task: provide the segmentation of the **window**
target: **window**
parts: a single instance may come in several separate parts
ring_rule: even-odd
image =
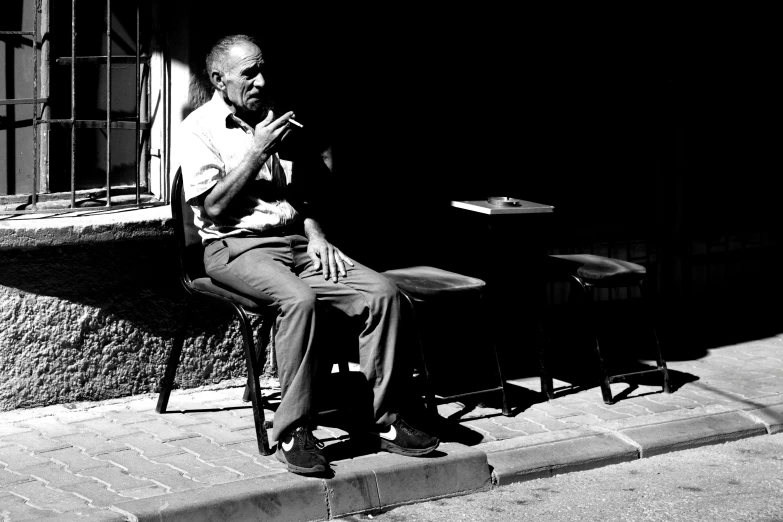
[[[95,207],[116,208],[154,203],[161,190],[154,190],[149,160],[160,157],[160,147],[151,150],[151,134],[157,107],[150,107],[153,70],[153,26],[157,2],[150,0],[5,0],[0,7],[0,123],[0,213],[59,212]]]

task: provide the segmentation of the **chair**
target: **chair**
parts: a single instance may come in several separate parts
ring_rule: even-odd
[[[643,283],[647,274],[645,267],[628,261],[589,254],[574,254],[570,255],[551,255],[546,258],[546,271],[551,279],[571,279],[571,289],[578,288],[583,294],[589,319],[593,319],[595,314],[593,296],[593,288],[611,288],[638,285],[642,294],[642,301],[647,302]],[[613,399],[609,383],[625,380],[626,377],[660,371],[663,377],[663,391],[671,394],[668,371],[662,355],[654,324],[652,328],[657,350],[657,368],[621,374],[610,375],[606,370],[597,335],[593,331],[597,361],[599,369],[602,394],[605,404],[613,404]],[[541,343],[541,376],[542,390],[550,400],[554,398],[553,381],[546,368],[546,346]]]
[[[264,354],[256,354],[251,326],[247,314],[259,314],[272,321],[275,316],[271,298],[266,302],[260,302],[238,294],[206,275],[203,263],[203,249],[201,240],[193,221],[193,211],[184,199],[182,173],[178,170],[175,177],[172,192],[172,212],[180,262],[180,280],[189,297],[180,327],[177,332],[167,363],[165,375],[161,383],[159,397],[156,408],[157,413],[165,413],[174,381],[185,337],[185,331],[189,323],[194,303],[198,298],[227,308],[235,314],[239,321],[242,335],[247,369],[247,383],[245,398],[251,401],[259,452],[263,455],[271,455],[263,412],[264,403],[260,392],[257,372],[259,368],[258,359]]]
[[[480,319],[477,324],[483,326],[487,324],[483,302],[484,281],[474,278],[428,266],[417,266],[406,268],[389,270],[381,273],[394,282],[409,304],[413,315],[419,348],[421,368],[421,374],[425,382],[426,409],[430,414],[437,415],[437,402],[445,403],[459,398],[497,391],[501,392],[503,415],[510,415],[506,394],[506,383],[502,376],[497,350],[493,342],[492,350],[497,371],[498,386],[477,391],[442,397],[439,401],[436,401],[431,383],[430,366],[427,361],[427,347],[424,346],[422,324],[416,312],[417,305],[427,302],[435,302],[439,300],[447,300],[458,295],[471,295],[479,299],[478,312]]]

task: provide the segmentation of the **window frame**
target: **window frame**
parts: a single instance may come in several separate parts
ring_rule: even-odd
[[[51,75],[50,14],[51,0],[29,0],[33,5],[33,31],[0,31],[0,35],[23,35],[33,38],[33,98],[0,100],[0,105],[33,104],[33,187],[32,194],[10,194],[0,197],[0,215],[74,212],[84,210],[134,208],[165,204],[169,192],[163,174],[163,166],[169,162],[167,155],[169,106],[165,85],[167,64],[161,50],[155,47],[160,40],[159,0],[136,0],[135,56],[112,56],[112,0],[106,0],[106,56],[76,56],[76,37],[74,33],[77,0],[71,1],[71,55],[56,58],[57,65],[70,65],[71,98],[69,119],[52,119],[49,101]],[[76,131],[80,128],[119,129],[135,130],[135,179],[133,185],[111,186],[111,132],[106,133],[106,179],[103,188],[76,189]],[[76,66],[80,62],[102,63],[106,65],[106,120],[84,120],[76,118]],[[113,63],[135,63],[135,118],[131,121],[120,121],[112,118],[111,103],[112,87],[111,72]],[[50,129],[55,126],[68,128],[71,135],[70,158],[70,192],[50,192]],[[141,56],[141,7],[150,8],[149,53]],[[154,112],[150,115],[150,101],[154,92],[158,95]]]

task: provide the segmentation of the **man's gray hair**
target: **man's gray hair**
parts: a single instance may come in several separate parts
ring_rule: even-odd
[[[222,63],[228,55],[232,47],[241,43],[250,43],[255,45],[260,48],[260,44],[254,37],[241,34],[236,35],[231,35],[220,38],[213,46],[206,57],[206,73],[208,78],[211,77],[211,72],[216,69],[222,71]]]

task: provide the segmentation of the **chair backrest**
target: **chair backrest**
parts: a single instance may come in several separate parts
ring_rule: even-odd
[[[206,276],[203,260],[203,248],[202,241],[194,221],[194,214],[193,210],[186,200],[184,193],[184,186],[181,168],[176,173],[173,185],[171,206],[172,214],[175,224],[175,232],[179,253],[181,272],[181,277],[183,284],[189,291],[191,280]]]

